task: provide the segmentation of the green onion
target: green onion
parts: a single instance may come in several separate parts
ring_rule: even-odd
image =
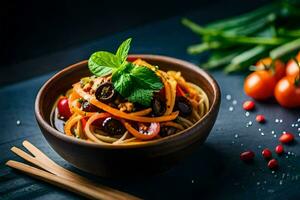
[[[207,51],[211,53],[206,63],[200,65],[204,68],[209,69],[214,69],[225,66],[225,72],[236,72],[248,69],[252,65],[259,59],[269,55],[274,59],[280,58],[284,59],[284,56],[291,56],[294,51],[300,49],[300,25],[298,21],[300,14],[299,9],[299,5],[291,0],[279,0],[274,2],[253,11],[228,19],[221,20],[202,26],[186,18],[182,19],[182,24],[188,28],[194,33],[198,35],[202,38],[202,42],[198,44],[192,45],[187,48],[188,54],[201,54]],[[214,56],[223,54],[223,56]],[[293,26],[293,30],[289,29]],[[223,53],[228,51],[228,53]]]
[[[273,59],[277,59],[286,55],[287,54],[300,49],[300,38],[295,40],[294,40],[290,42],[276,48],[271,51],[270,52],[270,57]]]

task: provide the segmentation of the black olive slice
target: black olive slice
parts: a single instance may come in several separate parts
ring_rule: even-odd
[[[100,109],[89,102],[85,100],[84,100],[81,105],[82,106],[82,110],[86,112],[98,112],[102,111]]]
[[[110,117],[107,118],[103,121],[102,126],[104,131],[111,136],[120,135],[124,134],[126,130],[122,123],[118,120],[114,118]]]
[[[178,96],[177,98],[176,96],[176,104],[175,106],[178,111],[179,109],[179,115],[184,117],[188,116],[192,114],[192,106],[190,102],[187,98],[182,96]]]
[[[161,116],[165,113],[166,109],[166,104],[162,99],[161,97],[156,95],[155,97],[154,95],[154,99],[153,97],[151,108],[152,106],[152,111],[155,117],[156,116]]]
[[[106,83],[101,84],[97,89],[95,93],[96,99],[99,101],[104,102],[108,102],[113,100],[116,96],[116,91],[114,89],[113,84],[109,82],[104,82]]]

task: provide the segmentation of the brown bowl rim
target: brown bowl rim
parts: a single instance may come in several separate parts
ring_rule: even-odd
[[[36,97],[35,104],[35,113],[36,119],[43,128],[48,132],[54,136],[64,141],[91,147],[99,148],[118,149],[127,149],[132,148],[147,147],[157,145],[177,139],[181,137],[186,132],[200,125],[202,121],[214,112],[219,112],[215,108],[219,106],[220,100],[220,89],[218,84],[212,76],[202,69],[198,67],[194,64],[183,60],[167,56],[162,55],[142,54],[131,54],[127,57],[132,58],[141,58],[155,60],[163,60],[168,63],[175,63],[183,66],[187,66],[193,70],[198,71],[209,83],[212,87],[214,91],[214,97],[211,105],[208,112],[198,121],[190,127],[173,135],[148,142],[144,144],[132,144],[128,145],[116,144],[113,145],[109,144],[104,144],[92,143],[84,140],[80,140],[66,135],[56,129],[46,122],[41,115],[39,108],[40,100],[44,92],[45,88],[54,81],[57,77],[61,76],[66,72],[71,69],[75,68],[79,65],[87,63],[87,60],[80,61],[65,68],[55,74],[43,84],[38,93]]]

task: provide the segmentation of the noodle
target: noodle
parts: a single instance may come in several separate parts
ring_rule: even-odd
[[[81,82],[74,84],[72,89],[68,90],[65,96],[68,100],[69,106],[72,116],[66,122],[64,126],[64,131],[66,135],[83,139],[89,142],[101,144],[124,145],[128,145],[144,143],[148,140],[155,140],[164,136],[158,134],[163,126],[165,131],[169,127],[174,127],[177,132],[182,131],[194,125],[197,121],[201,120],[209,110],[210,106],[208,97],[202,88],[192,83],[188,82],[182,77],[181,72],[173,71],[169,71],[165,72],[141,59],[137,59],[133,63],[137,65],[144,66],[154,71],[160,78],[163,84],[164,88],[165,109],[162,114],[154,117],[153,113],[155,108],[151,107],[136,111],[136,108],[132,109],[133,105],[130,101],[126,106],[126,111],[119,109],[118,105],[113,107],[110,103],[105,103],[97,100],[94,94],[99,84],[111,81],[111,75],[104,77],[93,78],[87,76],[87,80],[92,79],[93,81],[88,83],[87,87]],[[125,131],[121,132],[116,135],[107,133],[97,125],[96,121],[102,120],[101,122],[110,117],[120,122]],[[185,117],[180,116],[176,106],[176,97],[183,96],[190,102],[191,110],[191,114]],[[87,112],[83,110],[83,101],[99,108],[99,112]],[[124,102],[122,99],[117,102]],[[58,101],[54,102],[56,106]]]

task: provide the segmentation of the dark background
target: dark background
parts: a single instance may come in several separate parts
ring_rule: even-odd
[[[183,0],[164,1],[160,0],[144,1],[143,0],[137,1],[77,1],[68,0],[52,1],[21,1],[14,0],[2,2],[0,6],[0,33],[1,31],[0,44],[1,49],[0,56],[1,60],[0,67],[0,86],[25,79],[61,68],[63,66],[32,66],[29,62],[25,68],[22,62],[32,60],[32,59],[73,47],[96,40],[114,33],[126,30],[156,21],[180,15],[185,16],[186,13],[194,12],[199,9],[210,5],[223,3],[221,0],[201,0],[193,1],[189,0],[181,1]],[[267,2],[267,0],[245,0],[241,1],[235,0],[227,0],[226,6],[222,12],[218,11],[218,13],[211,12],[209,18],[212,20],[225,13],[229,16],[234,13],[241,13],[254,8]],[[247,8],[242,7],[247,4]]]
[[[91,53],[100,49],[111,51],[123,40],[128,37],[134,37],[130,53],[148,53],[165,55],[185,60],[196,64],[201,63],[202,56],[194,56],[186,54],[186,45],[199,42],[199,38],[181,25],[180,21],[181,17],[187,17],[201,24],[246,12],[266,3],[266,0],[222,0],[192,2],[186,1],[174,1],[163,4],[157,1],[133,3],[129,2],[96,2],[86,1],[78,2],[72,1],[48,2],[18,1],[2,2],[0,6],[1,57],[0,84],[0,199],[18,199],[48,200],[83,199],[78,196],[29,177],[5,166],[5,162],[10,159],[25,162],[10,151],[11,146],[23,147],[21,142],[25,139],[30,141],[57,163],[90,179],[96,179],[99,183],[148,199],[211,199],[232,200],[236,199],[251,200],[255,199],[272,200],[283,199],[298,200],[300,196],[299,188],[300,180],[300,150],[299,146],[300,136],[300,110],[285,110],[273,101],[266,103],[256,101],[256,108],[247,118],[241,104],[250,98],[243,93],[244,74],[227,76],[221,71],[210,72],[221,88],[222,98],[220,110],[217,121],[206,142],[191,155],[170,170],[157,176],[135,180],[114,180],[93,177],[73,167],[52,150],[42,135],[34,117],[34,101],[39,88],[58,70],[83,59],[87,59]],[[278,160],[280,168],[274,174],[268,169],[266,160],[261,157],[262,148],[269,148],[273,150],[278,143],[278,138],[282,131],[294,132],[297,143],[284,147],[286,152],[282,156],[272,155]],[[255,161],[250,165],[240,162],[239,154],[246,150],[252,150],[256,153]],[[265,114],[267,121],[264,125],[255,123],[256,114]],[[250,120],[254,123],[251,127],[245,127]],[[233,99],[227,100],[226,95],[231,95]],[[283,119],[283,123],[275,123],[279,119]],[[232,106],[235,99],[238,104]],[[228,111],[233,106],[234,110]],[[291,126],[296,123],[297,127]],[[19,119],[21,124],[17,125]]]

